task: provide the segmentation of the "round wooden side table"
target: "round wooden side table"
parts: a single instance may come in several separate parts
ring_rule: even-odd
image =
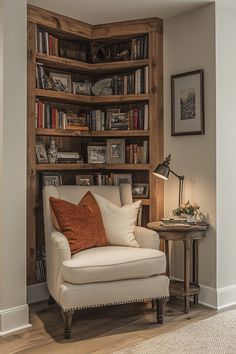
[[[204,238],[206,234],[208,228],[208,224],[203,223],[199,224],[189,225],[167,225],[163,226],[158,222],[151,222],[147,224],[147,228],[157,231],[161,240],[164,240],[165,244],[165,250],[167,261],[167,267],[166,272],[167,276],[170,276],[169,242],[170,241],[183,241],[184,249],[184,281],[170,280],[170,295],[175,296],[180,296],[184,297],[185,301],[185,313],[189,313],[190,307],[189,303],[190,296],[194,296],[194,304],[198,304],[198,296],[200,289],[198,282],[198,241]],[[192,252],[192,282],[191,279],[191,250]]]

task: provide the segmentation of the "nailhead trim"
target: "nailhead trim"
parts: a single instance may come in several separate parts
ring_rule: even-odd
[[[91,308],[93,308],[105,306],[115,305],[131,303],[139,302],[150,301],[158,299],[164,299],[168,300],[169,298],[170,297],[166,297],[162,296],[164,297],[156,297],[140,299],[125,301],[115,302],[103,304],[92,305],[77,307],[67,309],[63,309],[63,308],[58,302],[58,304],[61,308],[63,312],[66,312],[76,310]]]

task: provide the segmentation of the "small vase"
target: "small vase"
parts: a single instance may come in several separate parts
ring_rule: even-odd
[[[52,140],[51,139],[50,144],[48,151],[47,151],[49,163],[56,163],[57,159],[57,149],[55,143],[55,142],[56,141]]]
[[[193,215],[187,215],[187,223],[194,224],[196,223],[196,220],[195,215],[191,216]]]

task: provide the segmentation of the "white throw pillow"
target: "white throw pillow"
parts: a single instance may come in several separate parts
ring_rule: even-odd
[[[141,200],[131,204],[120,207],[117,206],[106,199],[96,194],[94,194],[98,204],[101,211],[102,216],[107,237],[108,240],[111,245],[136,247],[140,247],[138,243],[135,238],[135,227],[139,210],[141,205]]]

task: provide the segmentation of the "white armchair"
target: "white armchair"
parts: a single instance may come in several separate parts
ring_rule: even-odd
[[[165,301],[169,298],[169,279],[165,276],[166,262],[165,254],[159,250],[159,238],[157,233],[142,227],[136,227],[135,236],[141,248],[114,246],[98,247],[85,250],[71,256],[69,244],[65,236],[53,228],[49,204],[49,197],[60,198],[77,204],[88,190],[97,194],[120,206],[132,203],[131,185],[125,185],[117,186],[60,186],[56,187],[52,186],[44,187],[43,195],[44,218],[47,272],[47,281],[50,297],[55,300],[62,310],[65,326],[64,330],[65,338],[71,338],[71,323],[74,310],[85,308],[150,300],[156,300],[157,306],[157,323],[163,323]]]

